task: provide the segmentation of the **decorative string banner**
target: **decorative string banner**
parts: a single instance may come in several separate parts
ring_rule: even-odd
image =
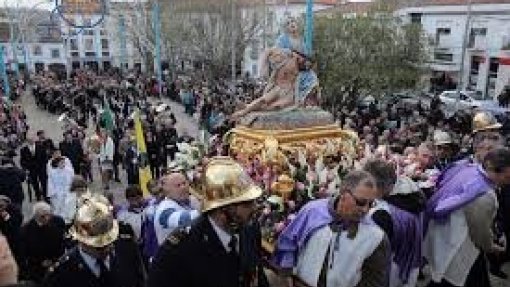
[[[102,23],[104,20],[107,8],[106,0],[55,0],[55,11],[60,17],[63,20],[70,26],[76,28],[93,28]],[[75,18],[77,15],[81,16],[82,22],[80,23],[76,23]],[[100,16],[98,17],[92,17],[94,16]]]

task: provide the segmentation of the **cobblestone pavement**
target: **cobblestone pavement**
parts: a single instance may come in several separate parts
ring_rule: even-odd
[[[58,115],[54,115],[38,108],[35,104],[33,96],[29,92],[20,98],[27,115],[27,120],[30,127],[29,134],[35,134],[36,131],[42,129],[46,131],[47,136],[53,140],[57,145],[62,139],[62,135],[63,131],[61,123],[57,121]],[[184,113],[184,108],[179,104],[166,99],[160,100],[154,99],[151,101],[162,101],[170,106],[174,114],[177,119],[177,123],[176,127],[180,135],[185,132],[194,137],[198,136],[198,127],[197,120],[189,116]],[[123,192],[126,185],[126,175],[124,171],[121,171],[121,179],[123,183],[120,184],[116,183],[113,184],[111,190],[118,201],[124,200]],[[100,178],[96,164],[94,167],[94,177],[95,181],[91,186],[91,190],[97,192],[101,192]],[[492,278],[492,287],[506,287],[510,286],[510,280],[501,280],[497,278]],[[269,273],[269,277],[272,282],[271,286],[285,286],[284,281],[277,277],[273,273]],[[32,203],[25,201],[23,209],[25,218],[29,218]],[[510,275],[510,264],[506,264],[504,268],[505,272]],[[89,128],[88,135],[92,134],[93,130]],[[419,285],[424,287],[424,284]]]

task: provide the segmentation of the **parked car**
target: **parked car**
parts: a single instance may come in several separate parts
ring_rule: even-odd
[[[502,114],[510,112],[508,108],[501,107],[497,101],[490,99],[484,99],[480,92],[466,91],[443,91],[439,96],[440,100],[447,110],[454,111],[461,109],[472,109],[480,111],[487,111],[496,114]]]
[[[426,109],[430,109],[430,103],[433,96],[428,94],[417,92],[406,91],[402,92],[394,93],[387,96],[382,101],[389,104],[396,104],[400,102],[406,105],[413,106],[413,107],[417,106],[418,102],[421,102],[422,107]]]

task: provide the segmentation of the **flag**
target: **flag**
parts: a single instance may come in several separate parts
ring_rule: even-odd
[[[110,108],[109,102],[106,98],[106,96],[103,97],[104,106],[103,110],[100,116],[100,120],[101,126],[110,132],[112,132],[114,128],[114,121],[113,114]]]
[[[143,192],[144,196],[148,196],[149,195],[147,187],[147,183],[151,180],[151,173],[150,168],[148,163],[148,159],[145,141],[144,137],[142,124],[140,118],[139,111],[136,111],[134,119],[135,127],[136,141],[137,145],[139,168],[139,180],[140,186]]]

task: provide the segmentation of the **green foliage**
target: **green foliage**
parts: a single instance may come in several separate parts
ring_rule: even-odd
[[[381,14],[373,14],[365,17],[347,18],[340,14],[315,19],[315,30],[314,49],[316,53],[318,65],[318,72],[321,82],[324,104],[329,107],[336,106],[354,100],[359,94],[370,94],[376,97],[385,93],[415,87],[423,73],[421,66],[424,56],[424,47],[421,37],[421,28],[414,25],[404,25],[397,19]]]

